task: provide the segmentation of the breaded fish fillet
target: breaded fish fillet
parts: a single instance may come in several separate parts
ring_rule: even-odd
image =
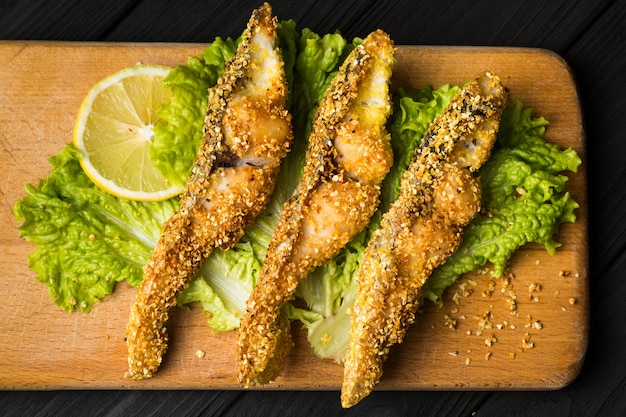
[[[381,30],[371,33],[346,59],[318,107],[313,123],[303,176],[293,195],[285,204],[267,252],[262,272],[248,301],[242,319],[237,341],[238,380],[246,386],[265,384],[277,377],[284,368],[287,355],[292,345],[288,321],[280,315],[281,306],[293,298],[298,282],[319,266],[327,262],[358,233],[368,224],[379,203],[380,185],[393,163],[393,156],[385,124],[391,111],[389,84],[395,60],[394,46],[388,35]]]
[[[162,234],[144,271],[144,278],[138,290],[131,312],[126,334],[128,351],[129,377],[135,379],[150,378],[158,369],[167,348],[168,336],[165,328],[170,309],[176,305],[176,297],[187,285],[216,246],[225,249],[235,244],[243,235],[245,227],[255,220],[270,198],[281,159],[286,155],[292,139],[291,117],[285,107],[287,88],[282,58],[276,42],[277,22],[268,3],[253,12],[238,49],[215,86],[210,91],[202,142],[186,187],[180,199],[180,207],[163,226]]]
[[[349,346],[344,359],[344,376],[341,398],[343,407],[353,406],[370,393],[382,375],[382,366],[392,345],[402,342],[408,327],[414,321],[422,286],[435,267],[442,264],[459,246],[463,229],[480,209],[481,192],[479,180],[472,175],[489,157],[499,126],[499,120],[507,95],[497,76],[491,73],[483,73],[460,91],[447,108],[430,126],[401,181],[401,194],[383,217],[380,229],[375,232],[364,253],[356,278],[357,294],[351,311],[352,319]]]

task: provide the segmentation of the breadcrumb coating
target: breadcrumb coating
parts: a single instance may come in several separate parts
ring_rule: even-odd
[[[132,306],[126,333],[128,353],[128,378],[141,379],[152,377],[159,367],[167,348],[168,338],[166,327],[170,309],[176,305],[176,298],[185,288],[215,247],[227,249],[240,239],[246,226],[255,220],[268,201],[273,190],[280,161],[286,154],[292,140],[291,117],[285,107],[287,88],[281,54],[276,45],[276,19],[272,15],[271,7],[266,3],[252,14],[241,43],[215,87],[210,90],[202,142],[187,184],[181,196],[179,209],[164,224],[161,236],[151,257],[144,270],[144,277]]]
[[[344,359],[344,375],[341,398],[343,408],[351,407],[367,396],[380,380],[383,364],[392,345],[402,342],[409,325],[414,321],[422,286],[434,268],[442,264],[457,248],[460,242],[463,228],[480,209],[481,190],[478,179],[472,175],[489,157],[499,126],[499,120],[507,95],[496,74],[485,72],[463,88],[452,101],[447,109],[431,124],[402,179],[400,195],[383,217],[380,229],[375,232],[364,253],[356,276],[357,294],[351,313],[352,319],[349,346]]]
[[[238,379],[245,386],[253,386],[269,383],[281,373],[292,345],[288,321],[280,316],[280,307],[293,298],[298,282],[319,266],[327,262],[360,231],[367,226],[379,203],[380,184],[394,161],[385,124],[391,110],[389,85],[395,60],[394,46],[388,35],[379,29],[371,34],[346,59],[317,109],[307,151],[303,176],[292,197],[286,202],[269,246],[262,272],[246,306],[237,340]]]

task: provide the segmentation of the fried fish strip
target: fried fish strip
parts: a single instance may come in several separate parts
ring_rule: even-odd
[[[459,92],[445,111],[431,124],[401,181],[401,194],[383,217],[380,229],[375,232],[364,253],[356,276],[357,294],[351,313],[352,317],[349,346],[344,359],[344,376],[341,398],[343,408],[351,407],[367,396],[379,381],[382,374],[382,366],[392,345],[402,342],[409,325],[414,321],[422,286],[434,268],[442,264],[458,247],[464,227],[480,209],[481,190],[479,181],[472,175],[489,157],[499,126],[499,120],[507,94],[498,77],[491,73],[483,73]]]
[[[288,321],[280,315],[280,308],[294,296],[297,284],[315,268],[329,261],[350,240],[367,225],[379,202],[380,184],[393,163],[393,156],[385,123],[391,111],[389,84],[395,60],[395,51],[392,42],[387,34],[380,30],[372,33],[346,59],[317,109],[302,178],[292,197],[286,202],[266,255],[263,270],[246,306],[238,336],[237,349],[239,381],[246,386],[265,384],[276,378],[284,368],[287,355],[292,345]]]
[[[171,308],[176,305],[176,297],[186,286],[216,246],[227,250],[240,239],[246,226],[254,220],[267,203],[273,190],[280,162],[287,152],[292,139],[291,118],[285,107],[287,87],[281,54],[276,45],[276,21],[267,3],[252,13],[241,43],[215,87],[210,90],[202,142],[185,190],[181,196],[179,209],[166,222],[154,252],[144,271],[144,278],[138,290],[131,312],[126,334],[128,351],[129,377],[133,379],[150,378],[157,371],[167,348],[168,337],[165,326]]]

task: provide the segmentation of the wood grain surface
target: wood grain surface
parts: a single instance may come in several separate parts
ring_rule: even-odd
[[[47,175],[50,169],[47,159],[71,141],[71,133],[78,108],[89,88],[104,76],[137,62],[177,65],[203,50],[203,44],[157,44],[38,42],[0,41],[0,99],[4,110],[1,114],[0,265],[2,280],[0,287],[0,325],[3,335],[0,347],[0,389],[115,388],[131,389],[240,388],[235,379],[234,333],[215,333],[208,327],[199,307],[176,310],[170,322],[171,345],[161,369],[153,379],[140,382],[123,379],[126,368],[125,329],[134,289],[124,283],[117,286],[114,294],[97,304],[90,314],[64,312],[54,305],[44,285],[37,282],[26,261],[34,246],[19,238],[12,207],[24,195],[23,186]],[[490,283],[489,275],[476,273],[462,278],[466,292],[456,284],[447,291],[445,305],[439,310],[429,303],[409,332],[405,343],[394,349],[386,365],[380,390],[447,389],[550,389],[563,387],[573,380],[581,368],[588,340],[587,206],[584,163],[578,174],[571,174],[567,189],[581,205],[576,223],[563,225],[556,239],[564,244],[554,256],[538,245],[528,245],[514,255],[510,265],[514,276],[507,285],[503,279],[494,280],[495,289],[490,296],[483,296]],[[547,140],[574,149],[584,158],[584,135],[576,87],[567,65],[557,55],[540,49],[400,46],[393,87],[417,87],[462,82],[487,69],[500,74],[511,95],[550,121],[546,136]],[[342,367],[315,357],[308,346],[303,333],[296,328],[296,344],[284,374],[268,389],[336,389],[341,385]],[[494,327],[477,334],[486,313]],[[510,293],[515,290],[517,314],[510,314]],[[532,342],[532,348],[521,348],[525,336]],[[529,292],[530,284],[541,284],[541,291]],[[202,360],[195,355],[199,349],[207,353]],[[451,300],[459,292],[459,305]],[[448,326],[455,319],[455,330]],[[562,278],[561,270],[571,274]]]

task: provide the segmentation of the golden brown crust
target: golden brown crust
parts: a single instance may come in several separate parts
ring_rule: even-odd
[[[290,117],[285,108],[286,82],[278,48],[268,52],[275,60],[274,94],[265,95],[261,98],[254,96],[254,77],[250,77],[251,62],[255,59],[250,46],[256,43],[256,36],[274,37],[276,32],[276,19],[272,17],[270,6],[266,4],[253,13],[242,41],[215,87],[211,89],[205,122],[203,139],[189,179],[180,201],[180,208],[164,224],[162,234],[150,259],[144,270],[144,278],[138,290],[131,312],[126,334],[129,366],[128,377],[135,379],[149,378],[158,370],[167,347],[168,339],[166,328],[170,308],[176,305],[176,297],[186,286],[215,247],[228,248],[239,240],[245,227],[254,220],[269,200],[280,161],[286,154],[292,137]],[[248,124],[244,126],[233,119],[231,106],[247,114]],[[227,140],[234,132],[249,143],[239,148]],[[256,144],[259,149],[252,156],[246,152]],[[260,156],[263,162],[259,164],[248,163],[251,158],[257,163]],[[268,123],[272,124],[271,129],[266,129]]]
[[[382,376],[382,366],[391,346],[402,341],[409,325],[414,321],[422,286],[434,268],[443,263],[458,247],[463,228],[480,209],[480,187],[469,171],[477,170],[489,156],[498,128],[499,119],[507,95],[498,77],[486,72],[462,89],[449,106],[431,125],[402,179],[400,195],[383,217],[380,229],[375,232],[364,254],[356,277],[357,295],[351,312],[352,318],[349,347],[344,360],[344,377],[341,400],[344,407],[353,406],[370,393]]]
[[[302,178],[292,198],[286,202],[271,241],[259,280],[249,299],[242,319],[237,344],[238,380],[246,386],[265,384],[278,376],[282,370],[291,344],[288,323],[280,318],[280,307],[293,297],[298,282],[318,266],[328,261],[351,239],[366,226],[378,205],[379,185],[392,163],[389,136],[384,126],[391,109],[388,86],[394,61],[394,47],[387,34],[377,30],[366,38],[363,45],[356,47],[346,59],[317,109],[306,155],[306,163]],[[363,158],[346,164],[337,143],[345,139],[347,129],[354,132],[352,145],[379,150],[387,155],[373,160]],[[362,97],[375,98],[378,105],[372,104],[371,114],[363,110]],[[367,170],[368,165],[376,165],[371,173]]]

